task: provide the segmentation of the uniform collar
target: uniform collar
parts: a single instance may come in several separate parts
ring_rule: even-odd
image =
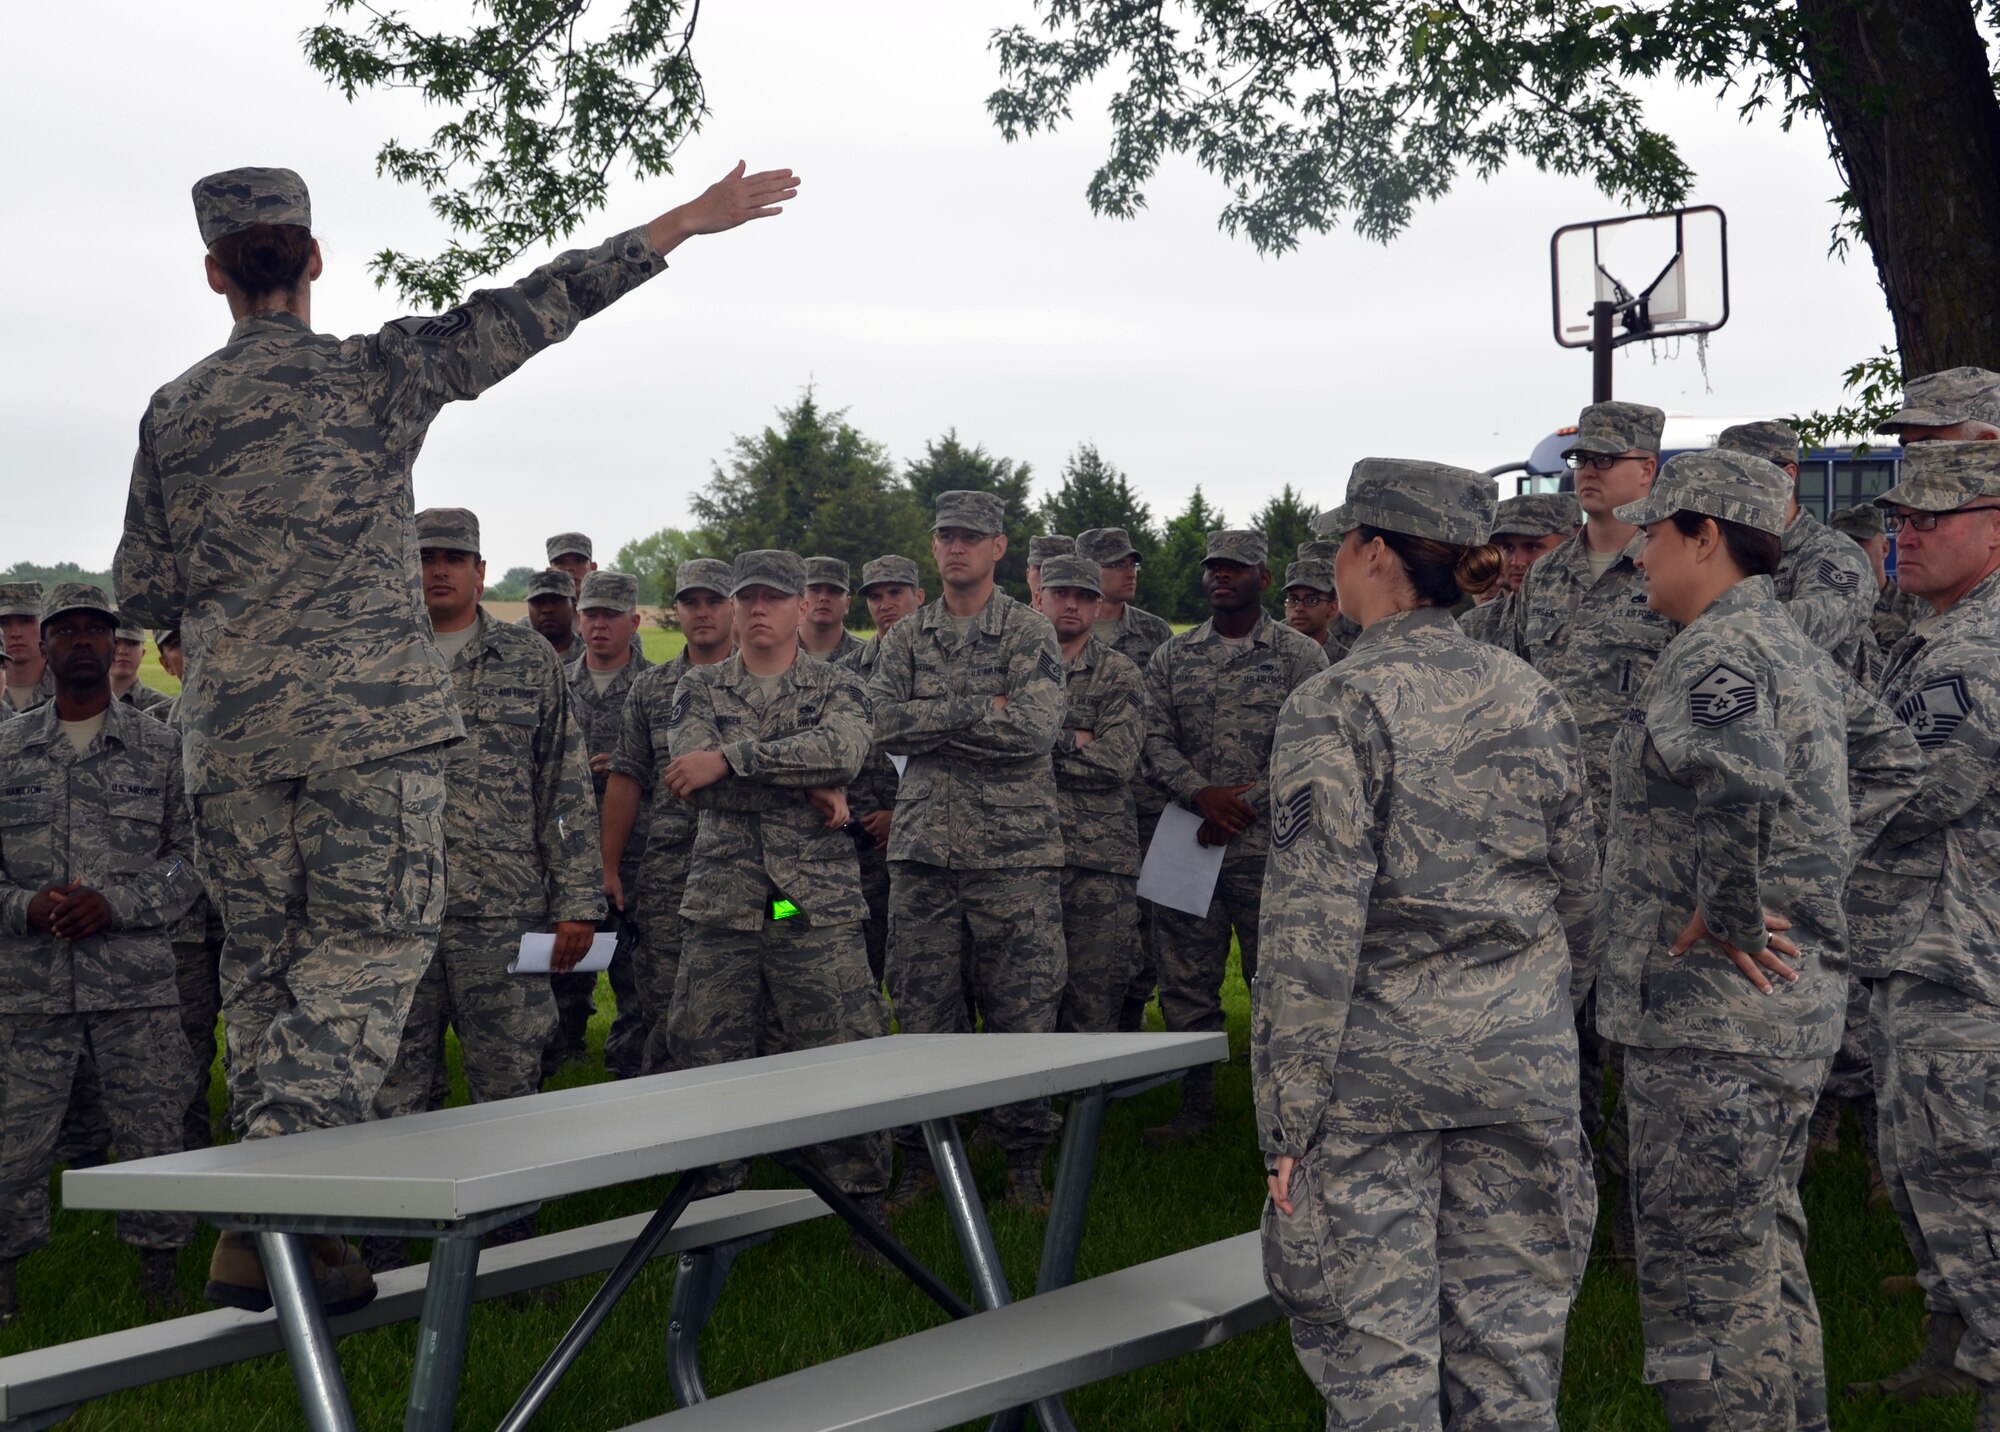
[[[1696,622],[1705,622],[1712,618],[1720,619],[1756,607],[1775,604],[1777,600],[1773,580],[1768,576],[1748,577],[1734,584],[1723,592],[1696,618]]]
[[[235,323],[229,337],[232,343],[253,337],[268,334],[306,335],[312,332],[308,325],[296,315],[283,310],[265,310],[247,316]]]
[[[755,684],[760,679],[746,670],[740,650],[732,653],[730,657],[718,666],[718,684],[729,689],[736,689]],[[820,660],[809,655],[801,648],[799,655],[779,677],[779,688],[783,689],[797,684],[798,676],[805,662]]]
[[[999,635],[1003,629],[1005,620],[1005,607],[1012,604],[1012,599],[996,584],[986,607],[973,620],[974,629],[985,635]],[[948,612],[943,596],[926,605],[917,615],[926,631],[935,632],[945,626],[952,626],[956,619]]]
[[[1258,619],[1246,637],[1252,646],[1270,647],[1275,644],[1273,634],[1276,624],[1268,613],[1260,610]],[[1216,634],[1212,616],[1191,631],[1190,635],[1195,644],[1218,643],[1226,640]]]
[[[1429,628],[1458,627],[1450,609],[1431,606],[1420,606],[1387,615],[1361,630],[1350,651],[1352,655],[1405,634]]]
[[[67,747],[67,742],[61,731],[61,723],[53,697],[40,706],[15,718],[28,733],[22,749],[49,746],[60,741]],[[101,736],[106,743],[116,741],[121,748],[132,744],[134,735],[131,723],[137,721],[154,721],[136,708],[114,697],[106,711]]]

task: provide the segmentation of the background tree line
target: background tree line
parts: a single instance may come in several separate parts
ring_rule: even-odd
[[[845,559],[858,586],[864,562],[892,552],[915,558],[929,599],[941,592],[928,535],[936,497],[945,490],[982,490],[1001,497],[1010,547],[997,576],[1005,591],[1026,601],[1025,571],[1029,537],[1056,532],[1072,535],[1094,527],[1124,527],[1142,556],[1137,604],[1174,622],[1198,622],[1208,614],[1199,579],[1207,532],[1231,523],[1198,487],[1178,515],[1158,520],[1127,477],[1090,442],[1081,443],[1066,459],[1054,489],[1035,499],[1030,464],[995,455],[949,429],[898,469],[884,445],[858,431],[843,409],[827,410],[809,388],[758,434],[738,437],[701,494],[691,500],[694,527],[667,527],[621,546],[612,565],[639,577],[643,602],[663,605],[670,600],[674,568],[694,556],[729,558],[746,549],[772,547]],[[1266,603],[1276,615],[1284,566],[1307,537],[1314,504],[1288,485],[1258,511],[1240,514],[1270,538],[1274,581]],[[866,629],[870,619],[858,595],[850,610],[849,625]]]

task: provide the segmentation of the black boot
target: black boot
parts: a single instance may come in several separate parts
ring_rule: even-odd
[[[178,1290],[176,1274],[177,1249],[141,1249],[138,1282],[143,1303],[149,1312],[157,1314],[179,1310],[185,1304]]]
[[[892,1214],[899,1214],[939,1187],[938,1178],[926,1152],[917,1148],[905,1149],[902,1171],[885,1200],[885,1212]]]
[[[1050,1205],[1049,1195],[1043,1182],[1041,1170],[1044,1150],[1039,1147],[1033,1149],[1010,1151],[1007,1157],[1005,1201],[1008,1205],[1046,1216]]]

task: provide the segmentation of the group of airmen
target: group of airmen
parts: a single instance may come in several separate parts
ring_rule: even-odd
[[[610,1072],[625,1077],[888,1033],[1136,1029],[1155,991],[1168,1030],[1218,1030],[1232,945],[1250,984],[1257,1137],[1267,1159],[1266,1275],[1334,1427],[1554,1427],[1565,1320],[1590,1251],[1600,1181],[1618,1198],[1611,1249],[1638,1278],[1652,1383],[1676,1428],[1823,1428],[1827,1402],[1797,1179],[1852,1101],[1931,1314],[1923,1356],[1856,1395],[1979,1395],[1982,1428],[2000,1429],[2000,839],[1990,814],[2000,757],[2000,515],[2000,408],[2000,375],[1962,368],[1908,384],[1899,485],[1824,525],[1797,505],[1798,440],[1779,422],[1749,424],[1661,465],[1662,413],[1623,401],[1586,408],[1569,454],[1576,493],[1498,500],[1491,478],[1436,463],[1370,458],[1282,565],[1254,530],[1209,533],[1201,577],[1211,616],[1182,634],[1133,604],[1141,553],[1117,528],[1031,539],[1028,605],[994,583],[1008,541],[995,495],[947,491],[934,511],[935,600],[906,553],[864,564],[766,549],[681,564],[670,604],[685,646],[660,666],[643,657],[637,581],[594,566],[583,534],[553,537],[520,626],[486,611],[480,520],[465,508],[414,509],[410,468],[443,403],[475,396],[660,271],[681,242],[777,213],[798,179],[739,167],[692,202],[441,314],[339,341],[309,327],[320,258],[304,184],[288,169],[227,170],[194,187],[209,282],[235,320],[228,344],[155,393],[142,422],[112,597],[84,583],[0,586],[8,675],[0,737],[0,1314],[17,1315],[16,1263],[48,1238],[48,1170],[58,1158],[144,1157],[203,1141],[218,1008],[232,1129],[250,1139],[434,1109],[444,1100],[444,1030],[456,1029],[475,1101],[529,1095],[580,1043],[595,980],[576,966],[612,934]],[[809,1150],[828,1179],[882,1221],[935,1185],[921,1146],[878,1135]],[[1138,900],[1140,857],[1167,802],[1191,812],[1222,869],[1201,917]],[[1041,1209],[1054,1112],[1034,1100],[987,1114],[1013,1203]],[[406,1249],[311,1239],[310,1268],[329,1310],[359,1307]],[[170,1304],[185,1218],[122,1217],[149,1301]],[[222,1236],[205,1295],[236,1308],[270,1305],[254,1244]],[[1183,1144],[1215,1125],[1212,1071],[1189,1074],[1155,1144]],[[184,690],[164,705],[135,682],[144,624]],[[510,970],[527,932],[553,936],[550,976]],[[867,604],[873,636],[846,632],[851,590]]]

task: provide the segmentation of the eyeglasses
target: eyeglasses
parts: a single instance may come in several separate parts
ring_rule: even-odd
[[[1299,595],[1287,593],[1282,598],[1282,604],[1288,608],[1300,608],[1311,610],[1327,605],[1331,599],[1323,595],[1315,593]]]
[[[1565,460],[1571,471],[1593,470],[1606,472],[1619,463],[1630,460],[1638,460],[1647,455],[1635,453],[1609,454],[1588,453],[1573,453]]]
[[[1948,517],[1971,513],[2000,511],[2000,507],[1988,505],[1962,507],[1941,512],[1916,511],[1907,513],[1889,512],[1884,514],[1884,522],[1887,532],[1892,535],[1900,533],[1906,526],[1919,532],[1929,532],[1935,529],[1941,520]]]
[[[1113,561],[1099,563],[1101,570],[1106,571],[1137,571],[1141,564],[1141,559],[1135,554],[1130,556]]]

